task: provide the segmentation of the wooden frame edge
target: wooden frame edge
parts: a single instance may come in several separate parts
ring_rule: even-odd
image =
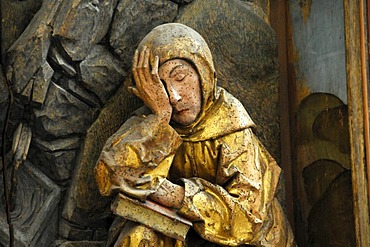
[[[349,128],[350,134],[352,179],[354,214],[357,246],[365,247],[370,245],[369,205],[368,182],[367,171],[369,167],[368,161],[369,157],[369,141],[368,130],[369,126],[367,93],[367,71],[366,50],[364,39],[365,35],[364,8],[366,0],[344,0],[345,34],[346,56],[347,87],[348,99]]]

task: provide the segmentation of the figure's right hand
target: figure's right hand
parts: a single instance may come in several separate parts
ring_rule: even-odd
[[[169,123],[171,118],[172,112],[172,106],[170,105],[169,98],[164,85],[160,79],[158,74],[159,58],[157,55],[154,60],[154,65],[151,70],[149,61],[150,51],[145,45],[140,52],[136,49],[133,61],[132,69],[136,87],[128,87],[132,92],[143,101],[145,105],[149,107],[153,113],[168,123]]]

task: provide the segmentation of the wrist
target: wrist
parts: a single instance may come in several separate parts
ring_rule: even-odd
[[[185,191],[183,187],[179,186],[181,189],[178,190],[176,203],[175,202],[173,208],[177,209],[178,210],[182,208],[184,201],[185,195]]]
[[[160,112],[156,114],[161,120],[167,123],[169,123],[171,119],[171,111],[160,111]]]

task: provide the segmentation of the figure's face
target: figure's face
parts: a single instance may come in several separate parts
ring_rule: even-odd
[[[197,72],[190,63],[182,59],[174,59],[166,62],[159,67],[159,76],[165,85],[167,90],[171,106],[172,106],[173,110],[171,119],[178,124],[184,126],[193,123],[196,119],[201,110],[202,102],[202,98],[199,77]]]

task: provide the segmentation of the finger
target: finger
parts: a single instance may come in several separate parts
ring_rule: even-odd
[[[140,98],[141,98],[140,95],[140,93],[138,89],[134,87],[129,86],[128,88],[129,90],[130,91],[135,95]]]
[[[142,67],[138,69],[136,75],[137,73],[137,82],[138,80],[137,86],[139,91],[142,91],[146,89],[144,88],[148,86],[148,82],[149,82],[146,78],[144,68],[143,69]]]
[[[164,86],[162,81],[161,80],[159,76],[159,56],[155,56],[154,61],[154,63],[153,68],[151,72],[152,76],[154,76],[158,82],[162,84],[162,86]]]
[[[139,53],[138,49],[136,49],[134,55],[132,67],[132,70],[135,83],[138,87],[141,87],[141,85],[137,70],[138,63]]]
[[[140,79],[138,70],[136,69],[138,68],[136,68],[132,70],[135,83],[138,88],[141,88],[142,86]]]
[[[145,177],[138,178],[135,182],[136,185],[142,185],[151,181],[152,181],[152,177],[150,176],[143,176]]]
[[[145,51],[144,56],[143,67],[145,68],[149,68],[149,61],[150,49],[146,48]]]
[[[144,89],[145,86],[151,86],[147,84],[150,83],[151,83],[149,70],[148,65],[149,49],[145,46],[144,45],[143,49],[140,54],[138,70],[138,74],[141,84],[139,90]]]
[[[151,70],[152,75],[158,75],[159,59],[159,57],[157,56],[155,56],[154,63],[152,71]]]
[[[138,53],[138,49],[135,50],[133,61],[132,64],[132,68],[133,72],[137,67],[138,63],[138,58],[139,54]]]
[[[144,55],[143,68],[143,74],[145,78],[146,81],[151,81],[155,82],[152,79],[152,75],[150,73],[150,49],[146,47]]]
[[[138,65],[137,67],[140,68],[142,68],[144,63],[144,61],[146,50],[147,49],[145,45],[140,53]]]

